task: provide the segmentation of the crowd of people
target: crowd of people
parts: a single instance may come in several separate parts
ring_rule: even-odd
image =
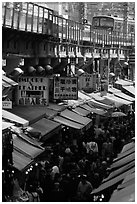
[[[37,192],[40,202],[86,202],[91,201],[91,194],[92,190],[98,187],[101,183],[103,179],[107,177],[109,173],[108,169],[113,160],[122,149],[123,145],[129,142],[135,133],[135,116],[133,111],[130,111],[126,117],[118,118],[108,118],[104,121],[103,121],[97,128],[93,122],[93,125],[83,136],[78,139],[77,145],[71,144],[64,138],[61,143],[56,143],[52,148],[46,159],[33,168],[32,172],[27,179],[26,188],[27,192]]]

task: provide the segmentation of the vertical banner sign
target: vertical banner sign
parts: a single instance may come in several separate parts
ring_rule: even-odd
[[[106,63],[105,62],[106,60],[105,59],[101,59],[100,62],[100,73],[101,87],[101,91],[105,92],[103,91],[107,92],[108,90],[108,79],[109,81],[108,76],[108,67]]]
[[[20,77],[18,81],[18,87],[17,104],[20,105],[40,105],[44,106],[48,105],[49,101],[49,79],[45,77]]]
[[[86,73],[84,74],[80,77],[79,78],[79,84],[80,88],[84,90],[88,90],[93,89],[91,90],[96,90],[96,75],[94,74],[90,74]]]
[[[76,77],[54,77],[54,99],[69,100],[71,99],[76,100],[78,99],[78,78]]]

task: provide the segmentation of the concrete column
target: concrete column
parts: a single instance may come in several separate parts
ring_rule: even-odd
[[[51,62],[51,58],[46,58],[48,57],[44,58],[39,58],[39,65],[43,66],[49,64],[50,66]]]
[[[39,64],[39,59],[37,58],[24,58],[24,66],[26,67],[31,66],[35,66]]]
[[[20,63],[21,58],[19,57],[10,58],[12,57],[6,59],[6,65],[5,70],[7,74],[11,73],[12,72],[14,68],[18,67],[18,66]]]

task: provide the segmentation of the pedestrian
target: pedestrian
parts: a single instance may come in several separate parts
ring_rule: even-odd
[[[87,180],[87,175],[82,175],[81,178],[81,180],[78,185],[77,192],[77,197],[78,201],[82,202],[86,202],[89,201],[90,195],[91,191],[92,193],[93,188],[92,184],[88,181]]]

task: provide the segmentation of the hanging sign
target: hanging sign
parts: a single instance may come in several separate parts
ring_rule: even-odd
[[[76,77],[54,77],[54,99],[58,99],[67,100],[71,99],[72,100],[77,100],[78,98],[78,78]]]
[[[45,77],[31,77],[25,76],[27,77],[22,76],[24,77],[20,77],[18,81],[18,89],[17,104],[24,105],[41,105],[43,106],[48,105],[49,101],[49,79]]]
[[[12,101],[2,101],[2,109],[12,109]]]
[[[93,74],[84,73],[83,75],[79,77],[79,88],[84,90],[88,90],[93,89],[91,90],[96,90],[96,76],[97,75]]]

